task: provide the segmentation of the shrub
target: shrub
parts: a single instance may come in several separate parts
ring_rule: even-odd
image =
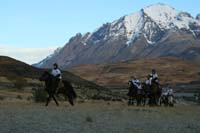
[[[87,122],[93,122],[92,118],[89,116],[87,116],[86,119]]]
[[[29,96],[28,98],[27,96],[27,101],[29,101],[33,98]]]
[[[15,98],[22,100],[23,99],[21,95],[17,95],[17,97]]]
[[[4,97],[2,96],[0,96],[0,100],[3,101],[4,99]]]
[[[8,77],[7,78],[7,79],[13,82],[15,88],[20,89],[21,89],[28,84],[26,79],[22,77],[12,76]]]
[[[47,97],[47,94],[45,90],[40,88],[36,89],[33,89],[32,93],[33,97],[33,100],[36,102],[45,102]]]
[[[20,89],[21,89],[25,86],[27,85],[27,80],[23,78],[18,78],[14,80],[14,84],[15,88]]]

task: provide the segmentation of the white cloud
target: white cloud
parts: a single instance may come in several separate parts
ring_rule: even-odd
[[[0,49],[4,49],[8,46],[5,45],[0,44]]]
[[[53,53],[56,48],[55,47],[43,48],[17,48],[9,47],[5,45],[1,45],[0,43],[0,55],[7,56],[11,57],[24,62],[30,64],[36,63],[40,61],[49,55]]]

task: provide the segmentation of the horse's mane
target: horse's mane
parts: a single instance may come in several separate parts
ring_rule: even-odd
[[[51,75],[49,71],[45,70],[44,73],[48,75]]]
[[[48,75],[50,78],[55,78],[50,72],[46,70],[45,72],[44,70],[44,74]]]

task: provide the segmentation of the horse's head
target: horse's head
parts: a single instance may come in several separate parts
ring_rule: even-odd
[[[41,81],[45,81],[50,77],[50,73],[48,71],[44,71],[44,72],[40,78],[38,79]]]
[[[141,86],[142,84],[142,88],[146,88],[146,86],[147,86],[145,82],[142,82]]]
[[[129,81],[128,82],[129,87],[133,86],[133,83],[131,80]]]

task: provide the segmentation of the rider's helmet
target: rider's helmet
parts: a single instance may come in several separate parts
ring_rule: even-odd
[[[53,64],[54,68],[58,69],[56,68],[58,68],[58,64],[56,63]]]
[[[154,69],[152,69],[152,73],[156,73],[156,70]]]

